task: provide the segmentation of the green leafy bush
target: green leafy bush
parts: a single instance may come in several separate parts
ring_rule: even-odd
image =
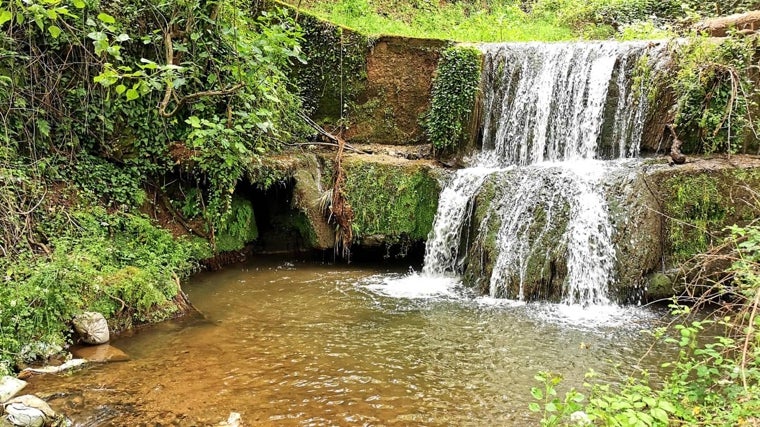
[[[48,258],[38,257],[29,252],[23,253],[15,263],[3,258],[1,266],[4,273],[3,284],[0,290],[0,360],[9,361],[30,356],[22,353],[23,346],[36,341],[57,345],[63,345],[67,339],[68,323],[73,315],[84,310],[96,310],[111,318],[117,317],[127,324],[165,318],[178,310],[173,300],[179,292],[177,280],[195,270],[197,264],[193,261],[209,255],[206,242],[174,239],[167,231],[158,228],[148,219],[139,215],[122,213],[109,214],[102,207],[70,212],[60,211],[54,220],[46,222],[45,233],[51,236],[49,243],[54,249]]]

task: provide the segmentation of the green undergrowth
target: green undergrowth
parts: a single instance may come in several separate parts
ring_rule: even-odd
[[[472,42],[521,41],[556,41],[578,39],[655,39],[668,38],[683,31],[701,18],[747,11],[757,7],[759,2],[752,0],[740,0],[727,5],[723,1],[677,0],[654,1],[650,0],[498,0],[478,1],[472,0],[450,1],[415,0],[410,1],[392,0],[308,0],[302,1],[288,0],[290,4],[304,8],[321,18],[351,28],[368,35],[395,35]]]
[[[165,319],[179,311],[174,299],[179,291],[178,280],[187,276],[196,269],[196,261],[211,255],[207,242],[201,239],[177,239],[140,214],[115,211],[111,213],[98,206],[77,208],[51,207],[41,221],[40,233],[49,236],[47,243],[50,253],[44,254],[23,251],[12,259],[8,257],[0,258],[0,270],[3,274],[3,285],[0,289],[0,362],[6,372],[16,363],[50,355],[69,342],[69,323],[73,315],[86,310],[100,311],[109,319],[112,329],[117,330],[136,324]]]
[[[436,179],[432,176],[427,168],[420,166],[404,166],[378,163],[345,161],[344,166],[346,173],[345,191],[347,200],[351,205],[355,214],[353,224],[354,236],[359,239],[375,235],[385,235],[388,241],[420,241],[426,239],[431,229],[436,211],[440,188]]]

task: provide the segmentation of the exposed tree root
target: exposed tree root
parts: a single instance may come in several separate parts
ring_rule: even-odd
[[[672,136],[673,140],[670,151],[671,164],[684,164],[686,160],[686,156],[681,152],[682,141],[678,137],[672,124],[669,124],[665,126],[670,132]]]

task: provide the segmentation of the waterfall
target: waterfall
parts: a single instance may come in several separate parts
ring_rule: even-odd
[[[424,274],[462,274],[468,264],[491,262],[492,270],[479,266],[491,296],[524,299],[540,297],[541,292],[559,294],[562,302],[585,305],[609,303],[608,286],[614,282],[615,256],[607,204],[602,188],[609,171],[621,159],[637,157],[643,127],[649,105],[632,78],[634,67],[644,55],[659,56],[664,50],[663,46],[642,42],[597,42],[593,43],[505,43],[480,45],[484,58],[482,81],[483,118],[481,123],[482,149],[470,162],[469,167],[457,171],[442,192],[434,224],[426,249]],[[487,205],[477,224],[473,224],[473,208],[478,203]],[[490,189],[487,197],[481,195],[486,187]]]
[[[459,270],[458,265],[462,260],[460,252],[461,247],[459,243],[466,223],[472,212],[473,202],[472,196],[477,193],[487,177],[499,169],[484,167],[473,167],[458,170],[449,184],[445,186],[439,197],[439,205],[435,220],[435,225],[428,239],[426,250],[423,272],[430,275],[439,275]]]

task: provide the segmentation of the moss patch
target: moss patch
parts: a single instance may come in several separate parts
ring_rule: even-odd
[[[347,199],[355,213],[353,227],[356,238],[360,240],[369,236],[380,235],[386,236],[388,243],[406,240],[417,241],[426,239],[431,230],[437,207],[440,186],[427,167],[421,164],[411,163],[403,165],[369,162],[354,158],[345,160],[346,178],[345,188]]]
[[[242,249],[246,244],[255,240],[258,236],[258,230],[256,225],[252,203],[244,198],[233,196],[228,218],[220,228],[216,237],[216,250],[219,252],[233,251]]]
[[[754,189],[760,188],[760,169],[738,169],[706,170],[671,176],[663,181],[664,188],[668,189],[665,203],[666,213],[669,218],[667,236],[670,250],[675,262],[682,261],[706,250],[725,235],[724,228],[730,225],[746,223],[760,215],[760,207]]]

